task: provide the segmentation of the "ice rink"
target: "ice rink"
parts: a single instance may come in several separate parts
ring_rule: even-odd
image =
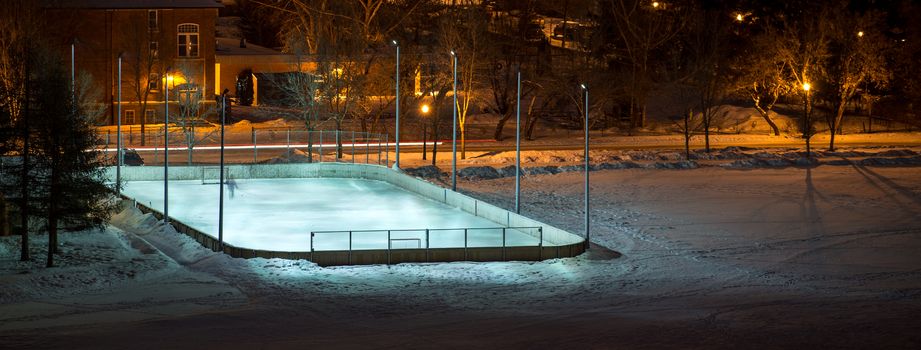
[[[275,251],[310,251],[310,231],[347,231],[315,234],[313,245],[315,250],[349,250],[349,231],[372,230],[413,230],[391,232],[390,241],[392,249],[426,247],[425,229],[460,229],[456,230],[434,230],[429,233],[429,248],[460,247],[465,246],[465,231],[459,228],[494,228],[466,230],[467,247],[503,246],[502,225],[411,193],[384,182],[371,180],[336,178],[311,178],[307,179],[256,179],[234,180],[235,186],[225,184],[224,241],[234,246]],[[218,226],[219,186],[215,184],[204,184],[199,180],[169,181],[169,216],[217,238]],[[125,183],[123,193],[157,210],[163,211],[163,181],[134,181]],[[351,249],[388,249],[387,231],[370,232],[353,232]],[[538,239],[521,231],[507,229],[505,240],[506,246],[537,246]]]

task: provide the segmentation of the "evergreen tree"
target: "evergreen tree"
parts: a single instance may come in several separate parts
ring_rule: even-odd
[[[61,67],[60,60],[50,54],[45,53],[36,58],[40,68],[34,75],[35,93],[32,124],[37,154],[35,160],[38,172],[34,194],[44,203],[39,209],[46,220],[46,229],[49,236],[48,267],[54,266],[54,255],[57,251],[59,230],[65,230],[101,227],[108,218],[114,204],[110,199],[112,189],[106,182],[102,156],[95,150],[98,140],[91,127],[91,121],[74,100],[74,94],[67,74]]]

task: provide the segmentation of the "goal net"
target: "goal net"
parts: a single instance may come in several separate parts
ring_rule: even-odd
[[[220,167],[201,167],[201,185],[214,184],[220,184]],[[229,168],[225,167],[224,170],[225,182],[229,174]]]

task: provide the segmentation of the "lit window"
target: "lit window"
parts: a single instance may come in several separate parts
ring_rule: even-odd
[[[199,35],[199,26],[196,24],[191,24],[187,23],[178,25],[178,36],[177,40],[178,46],[178,57],[198,57]]]
[[[157,31],[158,29],[158,10],[148,10],[148,29],[151,31]]]
[[[157,59],[159,56],[159,46],[157,41],[153,41],[149,42],[149,57],[152,59]]]
[[[123,111],[125,112],[123,123],[128,124],[137,124],[136,117],[136,111],[134,110],[127,110]]]
[[[158,74],[154,73],[153,73],[149,75],[148,85],[148,89],[152,91],[160,89],[159,88],[159,82],[160,80]]]

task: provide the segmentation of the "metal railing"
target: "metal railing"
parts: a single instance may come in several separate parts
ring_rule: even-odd
[[[329,162],[340,162],[390,165],[389,151],[392,146],[388,135],[356,131],[312,131],[292,129],[259,129],[251,128],[247,130],[226,130],[225,135],[225,162],[229,164]],[[193,131],[172,126],[169,130],[168,150],[171,165],[206,165],[219,163],[220,133],[212,128],[200,128]],[[136,153],[146,165],[162,165],[165,147],[163,126],[157,129],[148,129],[141,138],[138,131],[130,130],[122,133],[122,148]],[[99,133],[101,155],[113,165],[116,161],[117,135],[110,131]],[[125,159],[125,165],[131,165],[131,159]]]
[[[352,252],[356,250],[387,250],[388,262],[394,249],[425,249],[427,257],[430,249],[445,248],[463,248],[465,260],[467,256],[467,250],[471,248],[501,248],[504,260],[507,247],[519,247],[531,245],[508,245],[508,233],[516,231],[522,234],[537,238],[536,248],[543,248],[543,226],[525,226],[523,227],[448,228],[429,229],[352,230],[310,231],[310,251],[342,251],[347,237],[347,247],[349,263],[352,263]],[[485,237],[492,233],[497,244],[487,244],[471,245],[471,235],[475,236],[477,242],[483,242]],[[416,242],[415,247],[394,247],[394,242]],[[451,240],[451,233],[458,236],[453,240],[458,242],[461,234],[463,238],[463,245],[443,243]],[[319,240],[318,237],[328,236],[326,240]],[[529,234],[525,231],[536,231],[536,234]],[[439,244],[439,240],[444,241]]]

